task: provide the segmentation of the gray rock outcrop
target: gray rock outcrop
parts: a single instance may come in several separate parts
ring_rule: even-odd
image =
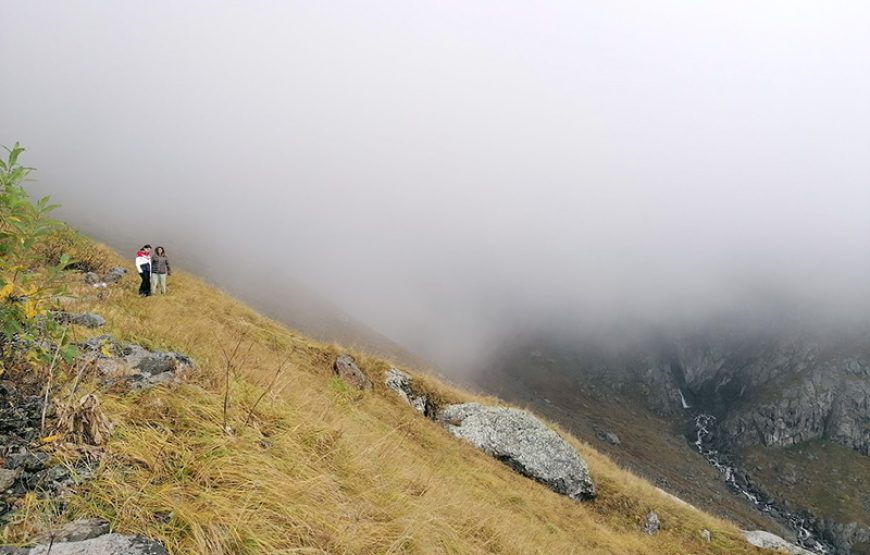
[[[446,406],[439,410],[437,418],[450,433],[465,440],[520,473],[545,485],[554,491],[575,500],[593,499],[596,494],[595,487],[590,477],[586,463],[573,447],[555,432],[529,413],[518,409],[486,406],[476,403],[465,403]]]
[[[386,386],[392,390],[408,404],[421,414],[428,417],[434,416],[434,409],[427,394],[414,392],[410,376],[396,368],[392,368],[386,372],[385,382]]]
[[[333,366],[334,371],[338,376],[359,389],[370,389],[374,386],[368,377],[357,365],[352,357],[346,354],[338,356]]]
[[[642,532],[648,535],[656,535],[661,527],[661,523],[659,518],[656,512],[651,511],[646,515],[644,524],[642,527]]]
[[[128,536],[112,533],[81,541],[55,543],[51,545],[41,544],[29,549],[24,549],[16,552],[25,555],[168,555],[167,551],[160,543],[138,536]]]
[[[116,379],[124,381],[136,388],[177,381],[179,372],[193,367],[193,361],[188,357],[179,353],[162,351],[152,352],[137,344],[121,344],[108,334],[87,340],[79,345],[81,352],[78,359],[88,364],[93,364],[106,379]]]
[[[120,267],[113,267],[103,276],[102,281],[106,283],[113,283],[118,281],[124,277],[128,272],[126,268]]]
[[[78,542],[98,537],[108,533],[110,529],[109,523],[103,519],[89,518],[84,518],[69,522],[47,532],[37,537],[37,543],[45,543]]]
[[[91,312],[78,313],[60,312],[56,312],[52,314],[56,322],[67,324],[72,324],[94,329],[104,326],[106,324],[106,320],[98,314]]]
[[[765,531],[758,530],[754,531],[741,531],[747,542],[756,547],[767,549],[791,555],[814,555],[814,553],[789,542],[774,534]]]
[[[596,433],[596,438],[601,441],[608,443],[614,446],[618,446],[621,445],[621,441],[617,434],[611,431],[599,430]]]
[[[732,413],[723,423],[722,427],[728,441],[741,445],[789,446],[816,439],[828,439],[853,449],[864,455],[870,456],[870,366],[852,358],[834,366],[816,368],[789,382],[767,400]]]

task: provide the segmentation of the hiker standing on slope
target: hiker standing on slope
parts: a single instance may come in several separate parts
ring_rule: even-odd
[[[139,296],[151,296],[151,245],[146,243],[137,253],[135,263],[137,271],[140,274],[141,282],[139,289]]]
[[[151,293],[155,295],[159,288],[161,294],[166,294],[166,281],[167,275],[171,275],[171,268],[168,258],[165,254],[165,250],[161,245],[155,248],[154,253],[151,257]]]

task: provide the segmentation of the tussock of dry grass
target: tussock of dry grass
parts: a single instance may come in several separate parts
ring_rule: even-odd
[[[178,271],[170,280],[168,297],[137,298],[133,276],[102,300],[88,299],[93,291],[78,287],[82,300],[71,301],[71,309],[96,311],[108,319],[108,331],[121,339],[190,354],[200,367],[186,384],[118,395],[102,394],[104,409],[116,425],[100,473],[71,496],[62,515],[53,515],[50,507],[31,498],[18,522],[8,527],[6,535],[16,540],[43,522],[86,515],[108,518],[120,531],[145,534],[164,541],[173,554],[336,553],[371,554],[408,553],[625,554],[755,553],[730,525],[665,498],[650,485],[624,471],[585,444],[568,438],[585,455],[601,494],[595,502],[578,504],[518,475],[414,413],[383,387],[382,374],[389,363],[361,353],[352,353],[376,384],[374,391],[360,394],[332,376],[331,365],[341,347],[318,343],[272,322],[191,276]],[[242,337],[243,341],[230,385],[228,424],[233,433],[223,431],[224,350],[231,350]],[[446,400],[472,400],[472,396],[427,376],[418,379]],[[647,537],[638,531],[644,515],[655,508],[664,526],[659,536]],[[699,535],[702,528],[713,530],[714,543],[704,543]],[[276,381],[251,413],[265,385]]]

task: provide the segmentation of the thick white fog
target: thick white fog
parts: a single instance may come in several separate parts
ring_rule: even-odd
[[[575,317],[588,320],[684,318],[759,303],[762,299],[865,310],[870,284],[870,4],[860,1],[562,2],[266,2],[23,2],[0,0],[0,143],[22,142],[29,150],[25,161],[39,169],[31,189],[63,203],[61,218],[130,255],[142,243],[164,244],[175,262],[248,299],[283,298],[283,288],[315,291],[354,317],[436,363],[454,365],[501,331]]]

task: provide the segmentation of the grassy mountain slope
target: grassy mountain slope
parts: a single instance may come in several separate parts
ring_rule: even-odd
[[[671,500],[585,444],[565,434],[587,460],[600,494],[594,502],[575,503],[517,474],[414,413],[381,384],[389,363],[367,353],[352,353],[377,386],[370,392],[357,392],[332,375],[331,365],[341,347],[311,340],[264,317],[190,275],[178,271],[171,277],[168,297],[138,298],[133,276],[106,290],[102,299],[74,273],[69,277],[75,298],[67,301],[69,311],[95,310],[109,321],[103,332],[147,347],[180,351],[193,357],[198,367],[183,383],[130,392],[101,391],[102,406],[116,426],[96,476],[67,497],[64,505],[30,496],[2,534],[7,542],[22,541],[51,522],[82,516],[105,517],[120,531],[140,533],[162,540],[174,554],[332,553],[410,553],[621,554],[760,553],[742,540],[736,527]],[[423,375],[420,382],[444,400],[498,401],[475,397]],[[658,511],[663,530],[653,537],[640,533],[640,525],[649,510]],[[70,333],[79,341],[95,332],[72,326]],[[241,345],[228,370],[224,354]],[[701,529],[713,531],[712,544],[701,539]],[[118,258],[106,262],[128,265]]]

